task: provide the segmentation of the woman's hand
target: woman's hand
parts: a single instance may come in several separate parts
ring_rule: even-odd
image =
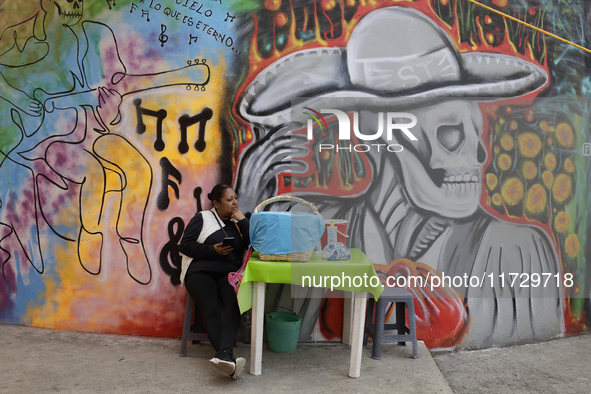
[[[238,221],[239,221],[245,218],[245,216],[241,210],[239,209],[237,209],[233,211],[231,217]]]
[[[233,249],[232,246],[223,246],[223,242],[216,244],[214,244],[214,249],[217,255],[223,256],[227,255],[231,253]]]

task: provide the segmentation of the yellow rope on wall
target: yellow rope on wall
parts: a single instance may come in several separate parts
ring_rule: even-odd
[[[467,0],[492,12],[496,13],[526,26],[539,32],[550,36],[558,40],[573,46],[589,53],[591,53],[591,50],[555,35],[532,25],[523,21],[487,6],[480,3],[475,0]]]

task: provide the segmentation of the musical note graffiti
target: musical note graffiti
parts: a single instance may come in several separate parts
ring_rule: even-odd
[[[168,224],[168,233],[169,241],[162,247],[159,257],[159,262],[162,269],[166,275],[170,276],[170,282],[175,286],[180,285],[181,260],[182,260],[179,249],[179,245],[185,226],[184,221],[179,217],[174,217]]]
[[[143,121],[143,115],[145,115],[157,118],[156,129],[156,139],[154,143],[154,149],[160,152],[164,150],[165,146],[162,136],[162,123],[167,114],[166,110],[162,109],[155,111],[148,109],[140,107],[142,101],[139,98],[134,100],[134,104],[136,108],[137,120],[136,132],[139,134],[143,134],[146,130],[146,126]]]
[[[158,37],[158,41],[161,43],[161,47],[163,47],[166,42],[168,41],[168,37],[165,33],[167,29],[166,25],[162,24],[161,25],[161,33]]]
[[[213,115],[213,111],[209,108],[206,108],[198,114],[193,116],[183,115],[178,120],[181,132],[181,141],[178,147],[180,153],[185,153],[188,151],[187,136],[187,127],[197,124],[199,124],[198,133],[198,138],[194,145],[195,149],[199,152],[203,152],[206,146],[205,139],[205,129],[207,121],[211,119]]]
[[[180,185],[182,182],[182,175],[172,164],[165,156],[160,160],[160,164],[162,172],[162,187],[157,199],[157,205],[160,210],[165,210],[169,207],[170,200],[168,196],[168,187],[172,188],[177,199],[179,199],[179,186],[172,180],[168,177],[173,177]]]

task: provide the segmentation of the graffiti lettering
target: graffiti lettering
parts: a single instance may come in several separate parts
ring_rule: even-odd
[[[168,231],[169,241],[161,249],[159,257],[159,262],[162,269],[170,278],[171,283],[175,286],[180,285],[180,278],[182,258],[179,251],[179,245],[185,226],[184,221],[179,217],[174,217],[168,224]]]
[[[143,115],[153,116],[157,118],[156,133],[156,140],[154,144],[154,148],[158,151],[164,150],[165,145],[162,136],[162,123],[164,118],[166,118],[167,114],[166,110],[162,109],[155,111],[147,109],[141,107],[141,99],[135,99],[133,103],[136,107],[136,112],[138,123],[136,127],[136,131],[138,134],[142,134],[146,131],[146,127],[143,121]]]
[[[179,123],[181,130],[181,141],[178,147],[180,153],[185,153],[188,151],[187,136],[187,127],[191,126],[199,122],[199,127],[198,138],[194,146],[197,151],[202,152],[204,151],[206,144],[205,139],[205,127],[208,120],[212,118],[213,112],[211,109],[206,107],[203,111],[198,114],[191,117],[185,114],[179,118]]]
[[[153,4],[153,0],[150,0],[149,8],[155,9],[156,10],[160,10],[161,8],[161,4],[159,3]]]
[[[193,44],[191,43],[196,43],[198,38],[197,36],[193,37],[190,33],[189,38],[189,45]]]
[[[112,1],[113,5],[112,3],[113,7],[116,6],[115,0],[109,0],[105,0],[109,8],[110,11],[112,9],[111,5],[111,1]]]
[[[165,15],[175,19],[176,20],[180,20],[180,18],[181,14],[179,12],[168,7],[166,7],[163,12],[164,12]]]
[[[162,8],[161,3],[155,3],[154,0],[150,0],[149,8],[163,12],[166,16],[190,26],[195,25],[195,28],[202,31],[213,38],[217,42],[224,44],[228,48],[230,48],[237,53],[241,53],[234,48],[234,38],[226,34],[221,32],[209,23],[205,23],[200,20],[196,21],[192,17],[185,15],[179,11],[169,7]],[[196,1],[182,0],[176,0],[176,4],[194,11],[198,14],[209,18],[213,16],[213,11],[209,9],[202,10],[203,5]],[[164,33],[167,28],[163,28],[162,32],[159,38],[162,47],[168,38]],[[223,22],[232,21],[237,17],[226,12],[226,16]],[[139,7],[133,2],[130,7],[130,14]],[[145,14],[149,23],[149,11],[142,9],[142,18]],[[197,41],[190,41],[194,38],[190,35],[189,45]]]
[[[182,1],[176,0],[176,3],[191,10],[193,10],[197,13],[201,15],[206,15],[204,16],[209,17],[213,15],[213,13],[210,9],[204,10],[202,13],[201,10],[203,8],[203,4],[199,4],[199,2],[186,0],[184,2]]]
[[[161,190],[157,198],[157,205],[159,209],[163,211],[167,209],[169,205],[170,201],[168,194],[168,187],[170,186],[173,190],[177,199],[180,199],[179,189],[178,185],[173,181],[168,178],[171,176],[177,180],[180,185],[182,182],[182,175],[172,164],[165,156],[160,160],[160,164],[162,172]]]
[[[197,21],[196,26],[195,24],[196,29],[199,29],[211,36],[217,41],[224,44],[229,48],[233,46],[234,41],[233,41],[232,37],[228,36],[227,35],[217,31],[215,28],[207,24],[200,22],[202,21]]]

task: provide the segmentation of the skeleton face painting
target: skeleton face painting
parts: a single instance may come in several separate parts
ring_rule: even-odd
[[[83,10],[83,0],[43,0],[41,3],[44,11],[56,18],[62,23],[69,26],[73,26],[82,18]]]
[[[460,218],[470,216],[478,207],[482,190],[482,174],[487,155],[480,137],[483,127],[482,114],[476,102],[462,101],[446,101],[438,104],[411,111],[417,116],[417,124],[411,131],[417,136],[418,141],[400,141],[407,149],[404,153],[397,156],[406,193],[411,203],[418,208],[448,218]]]

